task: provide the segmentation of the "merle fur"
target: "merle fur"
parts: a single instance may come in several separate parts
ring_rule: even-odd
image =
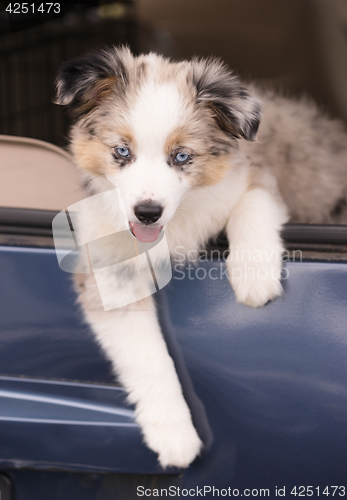
[[[68,104],[70,113],[78,119],[87,112],[82,106],[88,101],[88,91],[99,82],[114,76],[117,80],[117,90],[119,91],[127,85],[128,81],[128,77],[126,69],[120,56],[120,51],[113,49],[105,49],[101,51],[92,51],[82,57],[73,60],[63,64],[59,71],[56,81],[57,91],[57,104]]]
[[[261,117],[261,106],[259,101],[250,95],[246,88],[241,85],[237,77],[227,70],[220,60],[212,57],[211,59],[193,60],[193,70],[192,81],[196,88],[196,94],[197,102],[211,108],[215,114],[215,118],[220,128],[228,135],[232,137],[238,138],[242,137],[247,140],[251,141],[255,139],[258,129]],[[240,112],[242,115],[242,121],[240,118]]]

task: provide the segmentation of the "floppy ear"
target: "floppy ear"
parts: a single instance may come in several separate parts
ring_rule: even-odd
[[[251,141],[255,139],[259,125],[261,116],[261,106],[259,101],[255,97],[251,96],[247,89],[242,86],[237,77],[230,73],[219,59],[211,58],[213,59],[197,60],[193,61],[193,82],[196,88],[196,95],[198,104],[208,107],[213,113],[215,119],[219,127],[230,136],[239,138],[241,137]]]
[[[127,57],[132,57],[128,48],[118,49],[113,48],[100,51],[91,52],[85,56],[80,58],[66,63],[61,67],[56,80],[57,97],[54,103],[62,105],[68,105],[72,114],[78,117],[88,112],[100,104],[105,97],[115,90],[120,92],[127,82],[127,74],[123,60]]]

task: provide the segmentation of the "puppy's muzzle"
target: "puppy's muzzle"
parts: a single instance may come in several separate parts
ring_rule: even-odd
[[[163,212],[163,207],[155,202],[149,201],[141,202],[134,207],[134,213],[138,220],[143,224],[148,225],[153,224],[159,220]]]

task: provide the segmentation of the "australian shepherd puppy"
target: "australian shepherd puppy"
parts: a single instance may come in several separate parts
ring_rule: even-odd
[[[71,132],[71,149],[90,203],[83,204],[78,214],[80,242],[100,241],[94,263],[101,259],[110,265],[96,265],[79,288],[79,298],[86,318],[136,409],[136,417],[148,446],[157,453],[162,466],[187,467],[201,451],[202,443],[194,427],[175,369],[160,330],[148,272],[148,260],[133,255],[134,244],[152,244],[152,265],[159,265],[164,259],[163,246],[154,244],[163,233],[171,256],[201,249],[207,241],[225,229],[232,250],[226,262],[232,287],[238,302],[258,308],[281,294],[281,254],[283,250],[280,232],[288,217],[297,222],[347,222],[346,200],[347,172],[347,137],[341,124],[323,117],[308,100],[292,101],[255,87],[246,88],[218,59],[173,62],[153,53],[134,57],[127,48],[112,48],[91,54],[63,65],[57,79],[57,103],[68,106],[75,119]],[[119,234],[117,245],[104,235]],[[107,193],[118,192],[118,198]]]

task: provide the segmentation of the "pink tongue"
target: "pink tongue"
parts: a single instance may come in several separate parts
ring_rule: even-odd
[[[155,241],[158,237],[160,233],[161,229],[161,227],[156,227],[144,226],[135,224],[131,224],[132,230],[136,238],[141,242],[151,242]]]

